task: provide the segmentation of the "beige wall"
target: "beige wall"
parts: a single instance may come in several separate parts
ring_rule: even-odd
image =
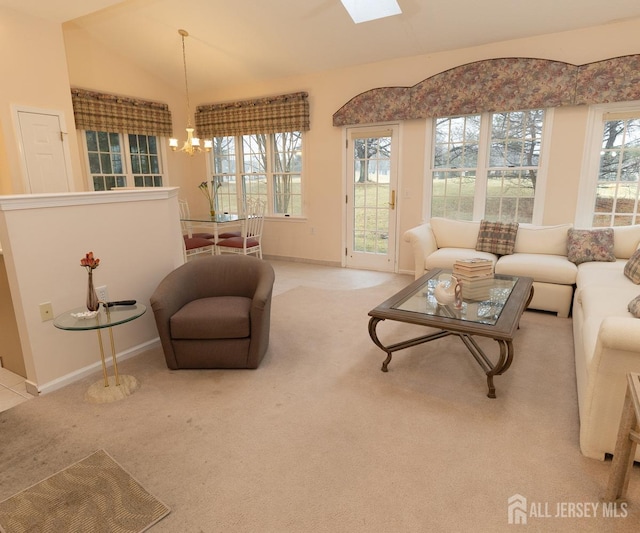
[[[148,306],[150,296],[164,276],[183,262],[182,242],[178,217],[177,189],[155,189],[151,191],[128,191],[47,195],[24,195],[0,197],[0,236],[22,349],[28,382],[41,391],[53,390],[71,379],[99,369],[99,352],[96,332],[72,332],[56,329],[51,321],[42,322],[39,309],[40,303],[51,302],[55,316],[67,310],[82,307],[86,298],[87,274],[80,261],[90,250],[102,261],[94,273],[95,286],[107,285],[109,298],[113,300],[135,299]],[[158,339],[153,314],[150,310],[134,323],[113,328],[117,353],[124,354],[144,347]],[[108,337],[104,335],[105,349],[109,350]]]
[[[69,129],[67,141],[70,147],[71,161],[75,190],[82,190],[82,183],[79,158],[76,141],[66,59],[62,31],[60,25],[19,14],[0,6],[0,63],[3,73],[0,89],[0,194],[19,194],[25,192],[12,106],[22,106],[52,111],[61,112]]]

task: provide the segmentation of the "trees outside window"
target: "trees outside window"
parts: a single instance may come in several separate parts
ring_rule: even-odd
[[[242,201],[246,198],[259,198],[266,201],[268,214],[272,216],[302,216],[302,132],[295,131],[270,134],[254,134],[250,135],[217,137],[213,139],[212,161],[213,177],[217,187],[217,209],[234,214],[243,210]]]
[[[602,143],[593,209],[592,222],[593,227],[625,226],[640,223],[640,214],[638,210],[639,195],[640,155],[640,110],[635,118],[615,118],[609,119],[605,116],[603,127]]]
[[[608,227],[640,224],[640,100],[620,103],[596,105],[590,107],[587,125],[587,138],[584,169],[582,173],[575,222],[578,227]]]
[[[439,118],[434,119],[433,152],[431,175],[431,215],[466,220],[479,220],[532,222],[534,218],[534,207],[536,199],[545,115],[545,110],[525,110]]]
[[[91,188],[96,191],[103,191],[126,187],[163,187],[164,178],[158,144],[158,138],[154,136],[97,131],[85,131],[85,139]]]

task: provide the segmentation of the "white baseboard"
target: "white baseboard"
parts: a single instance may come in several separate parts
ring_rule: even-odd
[[[102,366],[101,362],[99,361],[44,384],[39,385],[31,381],[27,380],[25,384],[27,392],[35,396],[42,394],[47,394],[88,376],[101,370]],[[148,341],[116,354],[117,361],[120,362],[128,359],[159,345],[161,340],[157,337]],[[112,361],[110,357],[106,361],[107,367],[112,367]]]
[[[266,260],[293,262],[304,263],[325,266],[336,267],[340,267],[342,266],[340,262],[323,260],[315,260],[311,259],[301,258],[286,256],[282,256],[268,255],[266,254],[262,256]]]

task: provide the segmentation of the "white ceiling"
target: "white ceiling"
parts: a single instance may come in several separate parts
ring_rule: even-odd
[[[66,29],[85,32],[113,51],[132,60],[140,67],[179,89],[184,85],[181,40],[177,30],[183,28],[191,34],[185,41],[190,91],[197,91],[317,72],[395,58],[426,54],[506,40],[581,28],[640,17],[640,0],[397,0],[404,14],[355,25],[339,0],[54,0],[0,0],[0,5],[32,15],[66,23]]]

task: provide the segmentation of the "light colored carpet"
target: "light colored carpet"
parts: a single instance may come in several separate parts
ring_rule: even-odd
[[[273,301],[271,347],[258,370],[168,371],[159,348],[121,363],[121,372],[136,376],[142,385],[130,398],[109,404],[90,404],[83,401],[84,392],[96,376],[0,413],[0,500],[102,447],[173,511],[153,528],[154,532],[500,532],[523,528],[508,524],[507,500],[516,493],[526,498],[531,509],[547,509],[550,517],[528,517],[527,531],[637,531],[640,523],[640,472],[635,468],[630,483],[628,516],[583,518],[554,516],[563,505],[598,503],[605,489],[611,463],[587,459],[579,451],[571,320],[534,312],[525,312],[515,343],[515,359],[509,371],[495,378],[497,399],[486,398],[486,378],[459,339],[451,337],[396,353],[387,373],[379,371],[385,354],[368,339],[368,311],[400,289],[408,280],[400,276],[396,282],[354,290],[297,287],[276,295]],[[377,328],[382,339],[399,340],[415,332],[412,326],[387,322]]]
[[[150,494],[126,472],[103,449],[99,451],[0,503],[0,530],[4,533],[21,533],[38,532],[47,533],[74,532],[136,533],[145,531],[169,513],[169,509]]]

